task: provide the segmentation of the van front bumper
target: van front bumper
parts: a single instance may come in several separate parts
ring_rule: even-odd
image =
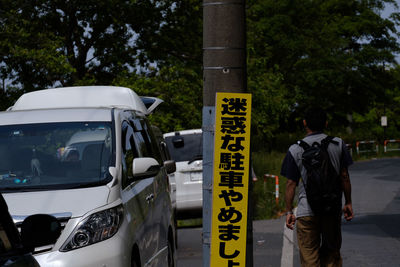
[[[65,267],[107,267],[126,266],[130,266],[131,252],[130,244],[129,246],[122,237],[117,234],[109,239],[84,247],[66,252],[55,251],[34,255],[40,266]]]

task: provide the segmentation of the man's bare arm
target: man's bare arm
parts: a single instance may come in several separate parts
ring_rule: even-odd
[[[293,207],[293,202],[295,194],[295,192],[297,184],[295,181],[288,179],[286,185],[285,197],[286,209],[286,225],[289,229],[293,229],[295,222],[296,219],[294,214],[292,213]]]
[[[344,204],[343,210],[344,216],[347,221],[350,221],[353,217],[354,216],[352,207],[351,188],[351,184],[349,175],[348,170],[347,168],[343,168],[341,171],[341,175],[342,187],[345,199],[345,206]]]

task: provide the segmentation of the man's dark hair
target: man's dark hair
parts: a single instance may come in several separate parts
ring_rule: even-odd
[[[323,131],[326,125],[327,120],[327,116],[325,111],[322,108],[318,107],[312,107],[306,111],[304,119],[305,119],[308,128],[312,131]]]

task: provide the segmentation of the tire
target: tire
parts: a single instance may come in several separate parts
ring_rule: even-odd
[[[136,261],[133,261],[131,265],[131,267],[139,267],[141,266],[137,265]]]
[[[133,252],[131,258],[131,267],[141,267],[140,258],[138,255],[138,253]]]
[[[175,249],[173,239],[174,238],[170,236],[168,239],[168,267],[175,267]]]

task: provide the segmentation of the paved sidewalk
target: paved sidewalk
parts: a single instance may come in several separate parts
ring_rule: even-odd
[[[385,267],[400,266],[400,233],[398,225],[400,225],[400,215],[387,214],[389,215],[360,215],[350,222],[342,221],[342,230],[343,240],[342,249],[343,267],[361,266]],[[299,255],[295,231],[287,230],[284,229],[285,217],[269,220],[253,221],[253,257],[254,267],[300,267]],[[202,241],[201,236],[202,232],[202,228],[189,228],[187,229],[179,229],[178,242],[179,242],[178,251],[179,258],[178,263],[178,267],[202,267]],[[397,201],[400,202],[400,193]]]
[[[277,219],[267,220],[253,221],[253,253],[254,267],[275,267],[279,266],[284,267],[292,267],[300,266],[299,257],[295,232],[288,229],[284,231],[285,216]]]
[[[296,267],[300,266],[297,245],[289,242],[285,248],[284,245],[284,216],[278,219],[253,221],[253,267]],[[188,228],[186,229],[179,229],[178,238],[178,267],[202,267],[202,241],[201,236],[202,232],[202,228]],[[281,265],[282,261],[282,254],[287,257],[285,263]],[[286,230],[293,234],[294,232],[290,230]],[[291,247],[293,251],[289,251]],[[286,252],[282,253],[283,249]]]

